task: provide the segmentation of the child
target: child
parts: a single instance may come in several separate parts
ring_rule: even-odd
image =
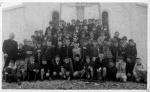
[[[73,72],[73,67],[72,60],[69,58],[64,58],[63,61],[63,66],[61,68],[62,76],[65,80],[66,77],[69,81]]]
[[[109,81],[116,81],[116,77],[117,69],[115,65],[115,64],[111,58],[109,59],[108,60],[107,73],[107,75],[106,76]]]
[[[141,58],[137,58],[136,61],[136,63],[133,70],[133,75],[135,79],[136,82],[142,82],[142,81],[146,83],[147,81],[147,72],[142,63],[142,62]]]
[[[56,55],[54,61],[52,63],[53,69],[52,70],[53,74],[52,72],[53,75],[52,76],[53,78],[57,78],[61,76],[62,76],[61,68],[62,66],[61,62],[62,64],[61,59],[59,55]]]
[[[97,45],[97,41],[95,40],[94,40],[91,47],[90,52],[90,54],[92,58],[92,62],[95,62],[96,58],[98,57],[99,49]]]
[[[96,79],[101,80],[105,80],[106,76],[106,64],[104,60],[104,54],[103,53],[99,53],[98,58],[97,57],[94,65],[94,69],[96,73]]]
[[[86,61],[84,65],[84,74],[81,76],[84,76],[88,79],[93,79],[94,75],[93,64],[91,61],[90,57],[88,56],[86,56],[86,60],[84,61]]]
[[[74,59],[76,55],[79,55],[79,58],[81,58],[81,48],[79,47],[79,43],[74,43],[74,48],[72,49],[73,57]]]
[[[8,81],[9,83],[14,82],[18,82],[20,85],[20,81],[18,77],[19,77],[19,76],[17,72],[17,68],[13,60],[12,61],[11,59],[9,64],[5,69],[4,73],[6,78],[5,78],[7,83]]]
[[[42,80],[50,78],[50,72],[47,60],[46,60],[45,56],[43,56],[41,64],[41,80]]]
[[[64,46],[62,51],[63,53],[63,57],[73,58],[72,57],[72,47],[70,45],[70,39],[66,39],[65,42],[65,46]]]
[[[127,71],[126,69],[127,73],[127,76],[129,80],[132,80],[132,76],[133,78],[132,74],[135,63],[135,62],[137,55],[137,51],[135,41],[134,43],[133,39],[130,39],[126,49],[127,59]]]
[[[22,80],[25,80],[27,76],[27,63],[25,61],[25,52],[23,48],[23,44],[20,43],[19,45],[18,52],[18,57],[16,62],[17,68],[18,73],[19,73]]]
[[[30,62],[28,64],[28,80],[30,81],[37,80],[39,76],[39,63],[35,62],[35,57],[34,56],[30,56],[30,61],[29,59]]]
[[[122,81],[125,82],[127,81],[126,70],[126,63],[121,56],[119,57],[118,58],[118,62],[116,64],[117,72],[116,77],[117,79]]]
[[[79,55],[75,55],[73,62],[73,71],[74,69],[73,77],[78,78],[80,78],[83,73],[83,62],[81,60]]]

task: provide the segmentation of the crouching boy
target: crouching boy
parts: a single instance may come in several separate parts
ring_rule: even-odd
[[[29,62],[28,65],[28,80],[30,81],[37,80],[39,77],[39,63],[35,62],[35,57],[34,56],[30,56]]]
[[[50,72],[48,64],[46,58],[43,56],[41,64],[40,68],[41,66],[41,80],[48,79],[50,78]]]
[[[53,66],[52,71],[52,77],[53,79],[56,78],[60,78],[58,77],[62,76],[61,67],[62,67],[61,60],[59,55],[56,55],[54,61],[52,63],[52,68]]]
[[[69,81],[72,75],[73,71],[73,69],[72,60],[69,58],[64,58],[63,62],[63,66],[61,68],[62,76],[65,80],[67,78]]]
[[[117,73],[116,76],[117,80],[119,80],[125,82],[127,81],[126,70],[126,64],[122,57],[118,57],[118,62],[116,62]]]
[[[86,79],[93,79],[94,76],[93,63],[88,55],[87,57],[86,55],[86,60],[84,61],[86,61],[84,65],[84,74],[83,77],[84,75]]]
[[[96,69],[94,69],[96,73],[96,79],[101,80],[105,80],[106,78],[106,66],[103,56],[104,58],[104,54],[102,53],[101,52],[98,56],[98,58],[96,60],[94,65],[95,67],[94,68]]]
[[[13,60],[12,61],[11,59],[9,64],[5,69],[4,73],[6,78],[5,77],[6,81],[7,82],[11,83],[12,82],[16,82],[20,83],[19,76],[17,72],[17,68]]]
[[[143,65],[141,61],[143,61],[139,58],[137,58],[136,61],[136,63],[133,70],[133,75],[134,77],[136,82],[145,82],[146,84],[147,80],[147,71],[145,70]]]

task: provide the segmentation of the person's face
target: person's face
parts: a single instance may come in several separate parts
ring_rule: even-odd
[[[52,45],[51,41],[48,41],[47,44],[47,46],[51,46]]]
[[[119,37],[119,32],[115,32],[115,37]]]
[[[89,28],[86,26],[84,26],[84,30],[87,30]]]
[[[88,56],[86,59],[87,64],[88,63],[90,63],[90,58]]]
[[[65,59],[64,61],[66,64],[69,63],[69,59]]]
[[[58,62],[60,61],[60,58],[59,57],[55,57],[55,61]]]
[[[101,60],[104,56],[105,55],[101,53],[100,55],[99,53],[99,57]]]
[[[62,42],[60,40],[58,43],[59,48],[60,47],[62,46]]]
[[[79,61],[80,58],[79,57],[75,57],[75,61]]]
[[[12,32],[9,36],[9,39],[13,40],[15,37],[15,36]]]
[[[38,42],[37,47],[40,48],[41,46],[40,42],[39,44]]]
[[[66,45],[69,46],[70,44],[70,40],[66,40]]]
[[[22,49],[23,47],[23,45],[21,44],[19,44],[19,48]]]

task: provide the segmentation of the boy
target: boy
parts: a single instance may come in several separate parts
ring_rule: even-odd
[[[137,51],[135,41],[134,43],[133,39],[130,39],[126,49],[127,59],[127,67],[126,72],[127,70],[127,76],[129,80],[132,80],[132,76],[133,78],[132,74],[135,63],[135,62],[137,55]]]
[[[41,80],[47,79],[50,78],[50,72],[47,60],[46,60],[45,56],[43,56],[40,68],[41,68]]]
[[[32,56],[30,56],[30,59],[28,65],[28,80],[30,81],[37,80],[39,76],[39,63],[35,62],[35,58],[32,54]]]
[[[143,63],[142,65],[142,61],[141,58],[137,58],[136,61],[136,63],[133,70],[133,75],[135,79],[136,82],[142,82],[146,83],[147,81],[147,73],[146,68],[145,70]]]
[[[54,61],[52,63],[53,68],[52,71],[53,72],[52,75],[53,78],[57,78],[62,76],[62,74],[61,70],[62,64],[61,59],[59,55],[56,55]]]
[[[63,63],[61,68],[62,76],[65,80],[67,78],[69,81],[71,77],[73,72],[73,67],[72,60],[71,59],[66,57],[66,58],[63,59]]]
[[[79,54],[79,58],[81,58],[81,48],[79,47],[79,43],[74,43],[74,48],[72,50],[73,56],[73,60],[77,54],[78,56]]]
[[[105,80],[106,76],[106,64],[104,58],[104,54],[103,53],[99,53],[98,58],[96,58],[94,65],[94,69],[96,73],[96,79],[101,80]]]
[[[18,57],[16,62],[18,73],[19,73],[22,80],[25,80],[27,76],[27,63],[25,61],[25,52],[23,48],[23,44],[20,43],[19,46],[18,53]]]
[[[116,76],[117,80],[122,80],[120,81],[126,82],[127,81],[126,70],[126,63],[121,56],[119,57],[118,58],[118,62],[116,62],[117,73]]]
[[[20,84],[19,76],[17,72],[17,68],[13,60],[12,61],[11,59],[9,64],[5,69],[4,73],[6,78],[5,78],[7,83],[8,81],[9,83],[14,82],[18,82]]]
[[[95,61],[98,56],[99,50],[97,43],[97,42],[98,41],[94,40],[90,49],[90,54],[92,58],[92,62],[96,62]]]
[[[83,72],[84,70],[84,74],[81,76],[84,76],[88,79],[93,79],[94,75],[93,64],[91,61],[90,57],[88,56],[86,56],[84,67]]]
[[[73,77],[78,78],[80,78],[83,73],[83,64],[85,64],[81,61],[80,56],[81,55],[75,55],[73,62],[73,68],[74,72],[73,73]]]

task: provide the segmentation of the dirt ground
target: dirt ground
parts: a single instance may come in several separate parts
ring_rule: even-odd
[[[109,82],[111,81],[103,82],[90,82],[78,80],[69,80],[71,81],[65,80],[53,80],[49,81],[44,81],[28,82],[26,81],[21,83],[21,84],[19,87],[17,83],[9,83],[3,82],[2,84],[2,88],[5,89],[86,89],[84,90],[91,89],[145,89],[147,88],[147,84],[142,83],[128,82],[124,83],[118,82]]]

